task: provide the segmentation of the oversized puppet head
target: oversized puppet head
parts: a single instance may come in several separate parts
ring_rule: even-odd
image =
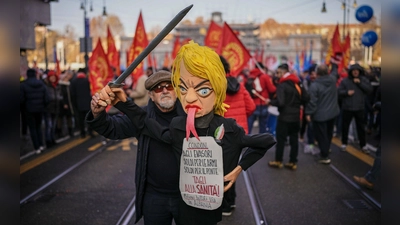
[[[191,40],[189,43],[182,46],[179,51],[173,63],[173,70],[172,83],[183,108],[188,115],[190,110],[193,110],[195,118],[201,117],[208,114],[213,110],[215,114],[223,116],[226,109],[224,102],[226,95],[227,82],[223,66],[219,56],[215,51],[210,48],[205,46],[201,46]]]
[[[183,108],[187,114],[186,131],[186,138],[188,138],[191,131],[197,139],[198,138],[194,123],[195,119],[207,115],[212,112],[221,116],[223,116],[226,111],[227,105],[223,103],[226,97],[227,82],[223,66],[219,56],[215,51],[208,47],[204,46],[200,46],[192,41],[189,42],[181,47],[173,63],[172,78],[172,83]]]

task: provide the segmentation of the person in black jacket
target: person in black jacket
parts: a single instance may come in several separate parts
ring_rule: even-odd
[[[302,104],[301,95],[306,95],[306,93],[301,93],[300,84],[299,86],[300,80],[296,75],[289,73],[289,68],[287,63],[279,65],[277,71],[277,76],[279,79],[279,83],[277,87],[276,98],[271,100],[270,104],[278,107],[279,115],[276,130],[277,144],[276,149],[275,160],[269,162],[269,166],[282,169],[283,165],[282,163],[285,143],[289,135],[290,151],[290,157],[289,162],[285,164],[285,167],[293,170],[297,170],[298,142],[298,136],[300,129],[300,107]]]
[[[330,75],[328,75],[328,67],[325,65],[319,65],[317,68],[317,78],[311,85],[309,89],[310,99],[305,110],[307,121],[312,122],[313,130],[316,141],[317,140],[320,151],[320,156],[319,163],[328,164],[332,161],[329,157],[329,151],[333,134],[334,125],[336,116],[340,113],[339,109],[336,83],[338,78],[337,65],[332,63],[332,70]]]
[[[46,88],[44,83],[37,79],[36,70],[32,69],[27,69],[27,80],[21,83],[20,88],[20,103],[26,112],[26,116],[31,138],[33,143],[34,148],[37,154],[41,153],[42,150],[44,150],[43,143],[43,136],[41,127],[43,114],[46,110],[46,108],[49,102],[49,96]]]
[[[75,109],[74,111],[76,114],[80,131],[81,138],[86,138],[86,130],[85,117],[87,113],[91,110],[91,105],[90,103],[92,98],[91,95],[90,83],[85,72],[85,69],[80,68],[78,71],[76,78],[71,81],[70,87],[72,104],[73,104]],[[95,136],[94,135],[90,125],[87,130],[91,137]]]
[[[132,124],[141,129],[143,133],[171,145],[179,163],[180,173],[180,181],[179,186],[181,195],[179,220],[182,224],[201,225],[213,225],[222,220],[222,205],[223,193],[231,187],[242,171],[247,169],[264,156],[267,150],[271,148],[275,143],[274,137],[267,133],[251,135],[246,135],[244,129],[236,124],[234,119],[223,117],[227,105],[223,103],[226,95],[227,83],[224,69],[217,53],[209,48],[190,41],[181,47],[173,63],[173,69],[172,84],[187,115],[175,117],[168,127],[162,126],[155,120],[151,118],[145,118],[146,112],[128,99],[121,88],[114,88],[106,87],[101,91],[99,100],[93,103],[105,106],[109,104],[114,105],[129,117]],[[242,149],[248,147],[241,157]]]
[[[65,119],[67,124],[68,132],[69,136],[71,137],[75,136],[73,134],[73,120],[74,110],[72,104],[70,89],[70,80],[71,80],[73,76],[73,72],[69,70],[64,73],[59,82],[60,88],[61,86],[61,91],[63,98],[62,105],[62,109],[61,109],[59,118],[60,118],[62,124],[64,124],[64,117]]]
[[[107,138],[114,139],[120,139],[132,137],[138,137],[136,169],[135,181],[136,185],[136,218],[135,222],[138,222],[143,216],[144,220],[144,224],[171,224],[173,219],[176,224],[180,224],[178,220],[180,195],[179,190],[179,171],[178,162],[172,150],[171,146],[148,136],[143,135],[133,126],[129,126],[130,122],[126,115],[119,115],[109,116],[104,110],[105,107],[96,107],[95,100],[92,100],[91,111],[87,115],[86,119],[89,125],[101,135]],[[164,126],[168,126],[173,118],[179,115],[184,115],[180,102],[175,100],[177,99],[171,83],[171,73],[167,71],[162,70],[155,73],[145,81],[145,87],[149,92],[150,99],[148,103],[144,108],[149,118],[153,118]],[[96,99],[97,94],[92,98]]]
[[[339,95],[342,99],[342,107],[343,111],[342,122],[342,150],[345,151],[348,143],[348,137],[349,127],[353,117],[355,120],[360,147],[364,153],[370,153],[366,146],[365,125],[364,114],[365,116],[365,99],[367,95],[372,91],[372,87],[368,79],[364,75],[364,70],[359,64],[355,64],[350,66],[349,71],[349,76],[341,81],[338,90]]]

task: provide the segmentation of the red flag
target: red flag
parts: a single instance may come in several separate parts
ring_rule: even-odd
[[[256,49],[253,57],[254,57],[254,58],[258,63],[259,56],[258,49]]]
[[[349,34],[347,34],[345,39],[343,43],[342,44],[343,54],[343,58],[339,67],[339,72],[344,68],[348,68],[348,67],[350,60],[350,56],[351,40]]]
[[[111,66],[115,68],[118,75],[120,74],[119,55],[117,50],[115,44],[113,37],[110,30],[109,26],[107,26],[107,51],[108,49],[107,55],[108,61],[110,65]]]
[[[225,21],[223,29],[222,37],[218,47],[217,53],[222,56],[227,60],[230,65],[231,69],[231,74],[235,76],[239,74],[246,65],[251,57],[247,49],[243,45],[242,43],[235,34]]]
[[[204,40],[205,46],[207,46],[213,49],[213,50],[217,50],[218,46],[222,36],[222,32],[223,28],[221,27],[213,21],[212,20],[207,31],[207,33]]]
[[[164,58],[163,67],[171,68],[169,67],[171,66],[170,63],[171,65],[169,54],[170,53],[166,52]]]
[[[180,40],[179,36],[176,36],[173,47],[172,54],[172,59],[175,59],[178,52],[181,46],[180,44]]]
[[[342,51],[340,37],[339,29],[339,25],[337,24],[332,38],[331,41],[331,43],[329,47],[328,51],[326,55],[325,62],[326,64],[330,64],[330,61],[331,57],[335,57],[336,52],[337,53],[341,53]]]
[[[128,59],[129,63],[128,65],[142,52],[145,47],[147,47],[148,43],[147,35],[145,30],[144,23],[142,17],[142,13],[140,12],[139,18],[137,24],[135,34],[131,48],[129,53],[129,57]],[[138,66],[132,73],[133,78],[134,82],[144,73],[143,66],[143,62],[141,62]]]
[[[60,76],[61,72],[59,61],[56,56],[56,75],[59,76]]]
[[[181,44],[182,46],[188,43],[189,43],[189,41],[193,40],[191,38],[187,38],[183,40]]]
[[[127,48],[126,55],[126,68],[130,65],[130,61],[129,60],[131,52],[131,50],[130,52],[131,48],[130,46],[128,50]]]
[[[157,60],[154,54],[153,56],[153,60],[154,70],[157,70],[158,65]]]
[[[55,68],[55,72],[58,77],[61,73],[59,62],[57,55],[56,47],[54,45],[53,52],[54,56]]]
[[[89,70],[90,71],[89,76],[89,80],[91,84],[91,89],[92,95],[97,92],[98,92],[113,79],[113,72],[111,66],[109,65],[107,57],[101,44],[100,37],[99,40],[88,62]]]

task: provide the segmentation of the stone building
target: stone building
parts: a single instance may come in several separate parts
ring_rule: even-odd
[[[20,2],[20,76],[25,76],[26,71],[28,67],[28,63],[26,55],[26,50],[33,50],[36,48],[35,39],[35,26],[47,26],[51,24],[50,9],[50,2],[56,2],[59,0],[25,0]]]

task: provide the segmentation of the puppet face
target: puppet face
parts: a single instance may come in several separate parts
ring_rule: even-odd
[[[180,69],[180,76],[178,88],[179,88],[181,96],[180,99],[182,106],[186,113],[188,113],[189,108],[197,108],[196,112],[195,117],[196,118],[203,116],[213,111],[215,101],[216,97],[212,87],[210,81],[198,77],[189,73],[186,68],[183,62],[181,62]]]

